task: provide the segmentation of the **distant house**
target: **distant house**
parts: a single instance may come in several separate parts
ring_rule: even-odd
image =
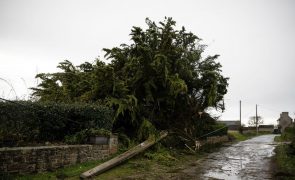
[[[221,123],[222,123],[226,125],[228,128],[228,130],[238,130],[240,126],[240,121],[238,120],[229,120],[225,121],[221,120],[216,122]]]
[[[260,132],[268,132],[272,133],[274,130],[274,125],[259,125],[258,130]]]
[[[290,117],[288,112],[283,112],[280,114],[280,118],[276,121],[278,121],[278,124],[282,133],[283,133],[286,127],[292,126],[292,118]]]

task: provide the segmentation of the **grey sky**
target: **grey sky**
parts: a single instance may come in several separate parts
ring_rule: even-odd
[[[246,123],[249,117],[255,114],[255,104],[258,104],[259,115],[263,116],[268,124],[278,118],[280,111],[289,111],[293,119],[295,111],[295,74],[294,70],[295,64],[295,1],[291,0],[217,0],[165,1],[153,0],[149,1],[115,0],[100,1],[96,0],[13,0],[0,0],[0,77],[10,81],[15,88],[19,97],[24,97],[28,92],[25,88],[35,86],[37,82],[34,78],[37,72],[55,72],[57,64],[66,58],[77,65],[85,61],[92,61],[98,56],[103,57],[102,48],[110,48],[129,41],[129,34],[132,26],[138,26],[145,27],[145,18],[148,17],[152,20],[158,22],[166,16],[173,17],[179,27],[184,26],[190,31],[202,38],[204,43],[209,45],[205,54],[221,54],[219,60],[223,66],[224,75],[230,77],[228,93],[225,98],[226,110],[222,115],[222,119],[239,119],[238,102],[242,99],[243,109],[242,122]],[[6,83],[0,80],[0,97],[13,98],[14,95]]]

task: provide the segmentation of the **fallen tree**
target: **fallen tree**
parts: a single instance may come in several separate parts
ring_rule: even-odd
[[[146,22],[147,28],[133,27],[130,34],[131,42],[105,50],[105,57],[111,62],[107,63],[97,59],[92,63],[86,62],[77,66],[66,60],[58,64],[61,71],[54,73],[42,73],[35,76],[41,79],[41,83],[33,90],[33,95],[40,101],[49,101],[70,103],[75,102],[101,102],[115,110],[115,115],[112,132],[123,133],[139,142],[145,140],[149,135],[161,130],[169,130],[177,128],[194,137],[198,137],[199,133],[203,134],[210,131],[210,126],[216,123],[210,123],[204,112],[210,107],[221,111],[224,107],[223,98],[227,91],[228,79],[222,75],[221,64],[217,61],[218,55],[204,57],[203,53],[206,46],[200,43],[201,39],[184,28],[176,29],[176,22],[171,18],[165,18],[163,22],[156,23],[147,18]]]

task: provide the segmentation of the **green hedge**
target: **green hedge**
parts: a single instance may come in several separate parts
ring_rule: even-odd
[[[290,147],[289,147],[290,149],[290,151],[294,157],[295,155],[295,127],[293,126],[294,127],[289,127],[285,128],[285,130],[283,134],[281,136],[282,139],[286,141],[291,141]]]
[[[201,119],[197,119],[199,118],[193,119],[193,120],[192,124],[196,127],[195,134],[196,137],[202,139],[206,139],[207,137],[214,136],[220,136],[227,135],[227,133],[228,129],[225,124],[216,122],[217,121],[213,118],[207,113],[203,113]]]
[[[20,141],[30,142],[35,141],[39,142],[50,141],[62,141],[65,136],[74,134],[84,129],[94,128],[101,129],[105,129],[111,131],[113,123],[113,111],[109,108],[105,106],[97,104],[90,104],[78,103],[72,104],[35,102],[23,101],[16,101],[12,102],[0,102],[0,141]]]
[[[295,127],[286,127],[284,131],[284,133],[282,133],[281,138],[286,141],[295,141]]]
[[[212,130],[215,131],[209,136],[220,136],[227,135],[228,131],[228,128],[225,124],[221,123],[216,123],[216,124],[212,126]]]

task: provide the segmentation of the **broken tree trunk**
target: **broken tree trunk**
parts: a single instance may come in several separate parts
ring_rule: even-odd
[[[82,179],[90,178],[91,177],[102,173],[116,166],[138,154],[142,152],[154,144],[162,139],[168,135],[168,132],[161,132],[160,135],[160,137],[156,139],[155,138],[151,138],[134,147],[120,155],[119,155],[114,158],[95,167],[81,174],[80,177]]]

